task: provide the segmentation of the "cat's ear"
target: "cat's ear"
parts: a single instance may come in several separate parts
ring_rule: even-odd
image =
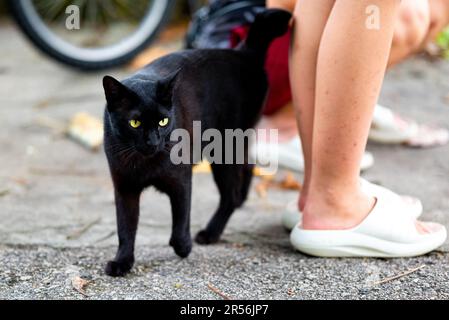
[[[127,88],[124,85],[114,78],[110,76],[105,76],[103,79],[103,86],[105,94],[109,109],[114,109],[122,105],[128,96],[129,92]]]
[[[156,93],[157,101],[160,103],[164,106],[170,106],[172,101],[173,91],[176,81],[178,75],[181,69],[178,69],[173,72],[172,72],[162,79],[158,80],[156,86]]]

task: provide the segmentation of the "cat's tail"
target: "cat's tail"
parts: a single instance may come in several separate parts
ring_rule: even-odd
[[[256,16],[255,20],[250,29],[247,37],[238,50],[250,50],[265,55],[271,43],[274,39],[283,35],[288,31],[289,25],[291,18],[291,13],[280,9],[267,9]]]

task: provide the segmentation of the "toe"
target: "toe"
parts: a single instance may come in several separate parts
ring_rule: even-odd
[[[427,234],[434,233],[438,232],[442,230],[443,226],[437,223],[427,222],[416,221],[416,227],[419,233],[422,234]]]

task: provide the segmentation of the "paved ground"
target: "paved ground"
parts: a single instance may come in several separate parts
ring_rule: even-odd
[[[295,253],[290,247],[287,234],[280,225],[280,213],[285,203],[296,196],[293,192],[270,190],[268,198],[262,200],[253,192],[245,207],[235,214],[220,244],[208,248],[196,246],[188,260],[179,260],[168,246],[170,219],[168,201],[164,196],[148,191],[143,200],[141,221],[137,245],[137,263],[133,273],[124,279],[110,279],[101,272],[105,262],[113,256],[116,244],[115,223],[112,190],[103,154],[89,152],[49,127],[48,123],[65,124],[75,112],[86,111],[101,117],[104,102],[100,82],[102,74],[81,74],[54,64],[34,51],[11,25],[2,23],[0,27],[1,59],[0,70],[0,298],[57,298],[72,299],[175,298],[222,299],[208,284],[230,298],[305,299],[329,298],[345,299],[352,298],[449,299],[449,243],[433,254],[421,258],[388,260],[376,259],[314,259]],[[449,147],[422,151],[404,148],[369,145],[376,157],[377,166],[365,174],[367,178],[401,192],[422,197],[426,208],[425,218],[445,223],[449,228]],[[416,119],[449,127],[449,63],[415,59],[389,73],[381,101]],[[217,195],[210,176],[206,174],[196,174],[194,184],[192,230],[197,231],[209,218],[217,203]],[[78,277],[91,282],[85,289],[87,297],[73,289],[72,280]],[[378,283],[381,281],[415,268],[419,269],[401,279]],[[116,70],[113,74],[119,77],[126,74],[127,70]]]

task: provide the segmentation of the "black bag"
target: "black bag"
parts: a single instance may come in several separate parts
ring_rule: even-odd
[[[188,49],[196,49],[219,48],[224,49],[230,47],[230,38],[231,32],[234,28],[245,25],[250,25],[254,20],[255,16],[266,8],[266,0],[210,0],[208,5],[198,10],[195,14],[186,36],[185,47]]]

